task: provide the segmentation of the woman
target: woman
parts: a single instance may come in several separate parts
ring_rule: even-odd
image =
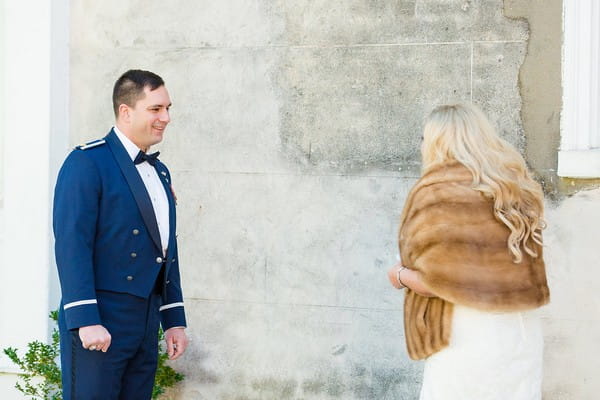
[[[389,270],[388,276],[393,286],[399,289],[406,287],[404,307],[405,334],[409,357],[426,360],[420,400],[472,400],[503,399],[520,400],[541,399],[542,359],[543,342],[539,319],[533,310],[549,302],[549,295],[542,252],[543,196],[541,188],[531,177],[521,156],[516,149],[496,135],[490,123],[480,110],[471,105],[456,104],[437,107],[430,115],[425,124],[422,151],[423,175],[409,193],[402,216],[399,237],[401,261]]]

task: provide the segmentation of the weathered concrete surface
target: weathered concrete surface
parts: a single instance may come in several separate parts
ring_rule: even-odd
[[[267,170],[314,169],[355,173],[371,168],[393,171],[419,166],[418,147],[422,118],[434,104],[474,99],[491,115],[505,137],[522,149],[524,142],[519,116],[520,104],[515,78],[523,58],[527,32],[525,22],[503,18],[501,2],[495,1],[473,2],[459,1],[404,2],[380,4],[315,2],[296,4],[259,1],[235,8],[232,4],[201,6],[205,2],[188,3],[168,11],[150,6],[138,11],[131,1],[127,7],[111,7],[112,1],[102,5],[79,2],[73,5],[73,66],[73,84],[77,86],[100,80],[103,84],[100,92],[73,93],[78,102],[94,102],[98,95],[110,91],[111,77],[132,66],[143,66],[163,71],[175,98],[175,126],[186,133],[187,139],[168,144],[186,149],[176,154],[191,154],[189,145],[205,149],[201,158],[223,161],[218,170],[266,171],[262,163],[269,163]],[[92,115],[81,115],[74,127],[97,126],[111,117],[107,106]],[[115,21],[128,21],[117,29],[110,29],[109,17]],[[228,23],[201,24],[208,18],[217,21],[227,17]],[[89,137],[96,133],[82,133],[76,137]],[[229,151],[219,153],[219,147],[228,147]],[[105,68],[97,69],[99,59]]]
[[[178,234],[194,245],[185,251],[182,261],[187,265],[199,265],[185,272],[189,282],[186,286],[187,297],[273,303],[282,303],[367,308],[393,308],[399,305],[398,294],[387,289],[385,271],[395,252],[396,217],[388,215],[406,195],[408,188],[406,180],[398,178],[368,177],[271,175],[203,174],[183,173],[177,180],[194,183],[181,186],[178,190],[180,210],[184,220],[196,222],[182,226]],[[216,244],[210,238],[216,231],[221,236]]]
[[[401,46],[367,46],[324,48],[291,48],[277,72],[276,82],[282,102],[280,112],[282,145],[288,154],[302,162],[338,170],[363,170],[374,167],[396,170],[403,166],[417,164],[421,132],[421,119],[409,117],[424,115],[430,104],[469,98],[472,85],[469,78],[471,46],[463,43],[453,44]]]
[[[139,48],[179,48],[184,47],[201,48],[307,45],[329,46],[336,45],[495,41],[522,41],[528,38],[525,22],[508,20],[503,14],[502,0],[433,0],[425,1],[409,0],[387,1],[338,0],[330,1],[325,0],[292,2],[281,0],[228,0],[217,2],[206,0],[171,3],[109,0],[99,3],[87,0],[72,2],[72,28],[77,34],[72,36],[74,47]]]
[[[423,116],[438,103],[471,99],[480,104],[498,126],[501,134],[524,151],[525,142],[517,77],[526,52],[527,22],[504,17],[502,0],[468,1],[451,0],[366,2],[362,1],[183,1],[174,6],[156,2],[84,1],[71,2],[71,128],[73,145],[105,134],[112,122],[111,87],[117,76],[128,68],[147,68],[164,76],[175,106],[161,157],[171,168],[179,201],[179,239],[192,345],[186,357],[172,364],[188,377],[172,395],[176,399],[414,399],[418,395],[422,364],[409,361],[404,346],[401,309],[402,295],[389,287],[384,272],[396,260],[396,225],[406,193],[418,174],[420,134]]]
[[[525,0],[504,0],[504,12],[506,16],[520,20],[525,19],[529,22],[530,34],[527,49],[527,54],[519,73],[519,91],[522,98],[522,108],[521,115],[527,139],[526,155],[531,167],[542,180],[546,191],[554,195],[560,191],[572,194],[575,188],[559,180],[557,176],[558,149],[560,144],[560,115],[562,104],[561,67],[562,29],[562,0],[537,1]]]
[[[382,399],[415,398],[414,386],[420,381],[420,372],[409,366],[402,339],[401,311],[280,304],[195,300],[191,302],[191,319],[205,322],[191,329],[194,344],[188,358],[193,358],[196,362],[186,364],[183,370],[188,379],[179,391],[189,398],[224,399],[271,399],[275,400],[307,398],[330,399]],[[385,336],[373,341],[372,330],[388,332]]]
[[[526,44],[522,42],[511,42],[509,43],[478,43],[474,45],[473,54],[473,102],[481,106],[495,123],[497,131],[501,136],[522,150],[525,144],[525,139],[519,116],[521,102],[517,84],[519,67],[523,61],[526,51]]]
[[[151,52],[139,49],[97,50],[98,56],[106,59],[104,71],[97,72],[97,59],[88,57],[89,50],[73,48],[72,61],[81,67],[73,71],[73,84],[89,87],[89,82],[103,81],[99,88],[75,93],[73,101],[84,104],[93,103],[101,92],[106,98],[111,93],[111,77],[138,63],[149,69],[166,68],[165,76],[174,102],[171,134],[180,136],[164,144],[170,152],[180,155],[172,166],[182,169],[201,166],[206,170],[257,172],[323,170],[331,172],[356,173],[374,168],[392,171],[412,169],[413,173],[418,165],[422,118],[436,104],[473,99],[483,107],[497,123],[499,132],[508,140],[522,148],[524,141],[519,116],[519,100],[516,83],[517,68],[523,57],[524,44],[520,42],[495,43],[313,48],[212,49],[200,51],[189,49],[155,50]],[[84,141],[97,135],[93,128],[112,118],[111,106],[103,105],[102,112],[75,115],[74,135]],[[181,71],[186,71],[185,79],[181,79]]]

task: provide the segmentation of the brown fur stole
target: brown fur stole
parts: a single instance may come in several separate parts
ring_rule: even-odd
[[[459,162],[449,162],[430,171],[420,179],[409,193],[402,216],[399,237],[399,245],[403,265],[419,272],[423,283],[436,297],[424,297],[411,290],[406,291],[404,306],[405,335],[409,356],[413,359],[425,358],[447,346],[449,342],[453,308],[453,303],[459,304],[486,311],[515,311],[536,308],[550,301],[541,246],[534,245],[539,257],[533,258],[523,251],[523,260],[516,264],[507,246],[507,240],[511,230],[496,218],[493,212],[493,201],[472,188],[472,173]]]

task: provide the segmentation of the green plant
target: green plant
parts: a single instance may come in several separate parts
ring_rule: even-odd
[[[62,400],[61,370],[55,361],[59,355],[59,335],[58,330],[54,327],[50,344],[43,343],[39,341],[30,342],[27,346],[28,350],[22,358],[19,357],[16,349],[11,347],[4,349],[4,353],[24,372],[20,376],[20,380],[14,385],[18,390],[27,396],[31,396],[32,399],[53,400]],[[58,315],[57,311],[52,311],[49,316],[52,320],[56,321]]]
[[[33,400],[62,400],[62,392],[61,371],[57,361],[60,354],[59,332],[54,326],[50,345],[36,340],[27,344],[27,352],[20,358],[17,349],[10,347],[3,350],[12,362],[22,371],[19,375],[19,380],[15,385],[16,389]],[[163,344],[164,334],[161,328],[159,332],[159,346],[158,365],[153,389],[152,398],[157,399],[164,393],[166,388],[171,387],[184,379],[184,375],[175,371],[172,367],[165,365],[168,357]],[[58,317],[58,311],[51,311],[48,317],[56,322]]]
[[[168,355],[164,347],[164,333],[161,327],[159,331],[159,349],[158,362],[152,396],[153,399],[157,399],[164,393],[166,388],[174,386],[178,382],[182,381],[184,379],[184,375],[176,371],[165,363],[168,359]]]

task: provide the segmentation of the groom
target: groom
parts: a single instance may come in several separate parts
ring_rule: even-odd
[[[149,71],[129,70],[116,81],[113,92],[113,106],[116,119],[115,127],[104,138],[78,147],[69,154],[60,171],[55,189],[53,222],[56,258],[62,293],[59,315],[63,393],[64,400],[102,399],[150,399],[157,365],[159,323],[163,326],[169,358],[175,359],[185,352],[188,341],[185,331],[186,324],[180,280],[176,235],[175,201],[168,169],[157,159],[158,153],[148,154],[150,147],[162,141],[165,130],[169,122],[170,97],[161,77]]]

